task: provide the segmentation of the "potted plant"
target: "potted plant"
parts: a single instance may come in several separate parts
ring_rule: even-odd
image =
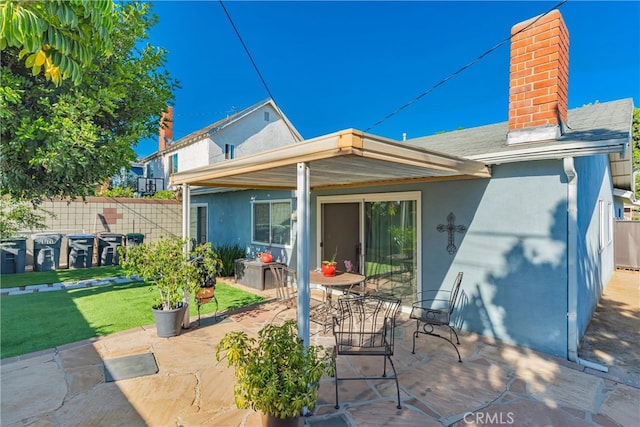
[[[188,294],[199,290],[202,284],[202,268],[215,275],[219,270],[221,261],[209,243],[199,245],[187,254],[183,251],[188,240],[177,237],[173,237],[155,242],[143,243],[135,246],[117,247],[121,257],[121,265],[125,272],[130,276],[134,274],[153,284],[150,289],[158,292],[158,297],[152,308],[158,336],[163,337],[169,337],[179,335],[185,313],[188,308]]]
[[[245,332],[237,331],[227,333],[216,347],[216,357],[219,362],[225,356],[228,362],[227,366],[235,366],[235,377],[234,394],[237,407],[241,409],[252,409],[263,413],[263,426],[284,425],[297,426],[304,407],[311,411],[315,408],[320,378],[326,373],[333,376],[334,369],[330,353],[322,346],[304,346],[303,341],[298,335],[295,321],[290,320],[280,325],[269,324],[258,332],[258,338],[249,337]]]
[[[256,253],[257,259],[263,263],[270,263],[273,261],[273,257],[270,251],[270,245],[269,247],[265,249],[265,251]]]
[[[337,264],[336,260],[337,252],[337,247],[336,250],[333,254],[330,260],[326,260],[322,261],[322,265],[321,267],[323,275],[328,277],[335,276]]]

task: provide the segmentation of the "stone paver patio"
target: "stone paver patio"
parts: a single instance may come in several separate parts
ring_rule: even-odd
[[[239,410],[235,407],[232,389],[233,371],[215,360],[215,345],[227,331],[242,329],[255,333],[266,323],[294,317],[296,313],[271,300],[247,310],[202,319],[200,327],[194,323],[177,338],[157,338],[154,327],[140,328],[25,356],[3,360],[1,368],[1,426],[260,426],[260,415],[250,410]],[[340,409],[334,409],[335,395],[333,379],[326,377],[321,381],[318,405],[314,414],[304,418],[305,426],[363,426],[524,425],[529,426],[640,426],[640,382],[634,370],[614,370],[604,373],[560,359],[465,332],[460,334],[463,363],[458,363],[455,353],[448,343],[437,338],[420,336],[415,355],[411,354],[411,335],[414,324],[401,314],[394,360],[399,374],[403,409],[395,408],[395,384],[390,381],[352,381],[340,384]],[[154,353],[159,369],[157,374],[105,383],[103,362],[107,359],[149,352]],[[341,360],[344,369],[368,371],[377,368],[377,362],[361,357]],[[312,322],[312,342],[330,346],[334,338],[315,329]]]

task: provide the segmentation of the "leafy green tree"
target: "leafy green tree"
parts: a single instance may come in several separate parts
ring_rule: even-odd
[[[53,213],[44,209],[36,208],[27,203],[19,203],[5,197],[0,197],[0,240],[15,237],[16,233],[22,229],[41,230],[46,227],[45,221],[47,217],[54,217]]]
[[[18,47],[6,47],[0,59],[2,81],[0,88],[0,124],[2,144],[0,148],[0,194],[8,195],[17,200],[28,200],[36,204],[43,198],[70,197],[83,197],[94,193],[95,188],[119,172],[122,167],[128,169],[132,160],[136,157],[133,149],[138,141],[151,137],[157,133],[160,114],[173,99],[173,92],[179,85],[165,69],[166,51],[142,42],[148,38],[148,31],[158,20],[151,12],[151,4],[144,2],[124,2],[118,4],[114,14],[113,31],[119,35],[112,40],[110,56],[94,55],[92,63],[83,66],[79,85],[65,79],[57,86],[41,74],[34,75],[21,64]]]
[[[114,26],[114,4],[112,0],[37,0],[33,1],[17,0],[1,0],[0,5],[0,51],[11,47],[19,49],[19,58],[24,58],[24,66],[30,69],[33,75],[39,75],[42,71],[45,77],[58,85],[66,78],[70,78],[74,83],[80,84],[82,75],[81,68],[90,65],[94,58],[94,52],[98,55],[107,55],[111,49],[111,37]]]

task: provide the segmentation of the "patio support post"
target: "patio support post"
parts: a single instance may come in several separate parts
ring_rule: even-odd
[[[300,162],[297,165],[297,262],[298,308],[297,312],[298,334],[303,340],[305,346],[310,345],[310,307],[309,261],[310,245],[309,233],[310,227],[310,198],[309,167],[308,163]]]
[[[182,236],[185,240],[190,238],[190,186],[184,182],[182,185]],[[190,328],[190,317],[188,304],[190,300],[190,292],[184,289],[183,302],[188,305],[183,318],[183,328]],[[190,242],[186,242],[184,248],[185,259],[190,250]]]

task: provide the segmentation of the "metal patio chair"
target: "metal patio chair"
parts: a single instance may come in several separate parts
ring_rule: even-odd
[[[281,264],[272,264],[269,267],[274,279],[276,294],[277,299],[283,303],[288,309],[297,309],[297,300],[298,296],[297,287],[297,275],[296,271]],[[320,324],[323,328],[323,332],[329,331],[331,324],[331,314],[328,310],[328,306],[326,303],[326,293],[318,289],[313,289],[310,293],[310,321]]]
[[[373,269],[369,272],[364,281],[360,284],[359,292],[364,295],[380,295],[392,297],[393,296],[393,281],[391,277],[391,273],[383,271],[384,261],[383,257],[378,257],[373,264]]]
[[[346,380],[395,380],[396,386],[398,403],[396,408],[401,409],[398,377],[391,357],[394,353],[395,322],[401,301],[396,298],[377,295],[359,295],[347,294],[338,299],[337,313],[333,319],[333,332],[335,340],[335,345],[333,353],[333,361],[335,369],[336,410],[339,406],[338,382]],[[339,377],[336,361],[338,356],[379,356],[383,358],[383,371],[382,376]],[[387,376],[387,359],[393,371],[393,376]]]
[[[415,342],[419,334],[423,334],[441,338],[449,342],[455,349],[460,363],[462,363],[461,357],[457,347],[452,340],[454,334],[455,335],[457,344],[460,344],[458,336],[452,324],[451,318],[458,298],[463,272],[459,272],[455,280],[453,287],[451,291],[437,290],[428,290],[420,293],[431,297],[413,303],[410,318],[416,320],[416,329],[413,334],[413,346],[412,353],[415,354]],[[449,338],[438,334],[434,332],[436,326],[444,326],[449,328]]]
[[[269,266],[275,284],[276,296],[281,302],[289,308],[295,308],[297,305],[297,296],[296,271],[289,268],[281,264],[272,264]]]

